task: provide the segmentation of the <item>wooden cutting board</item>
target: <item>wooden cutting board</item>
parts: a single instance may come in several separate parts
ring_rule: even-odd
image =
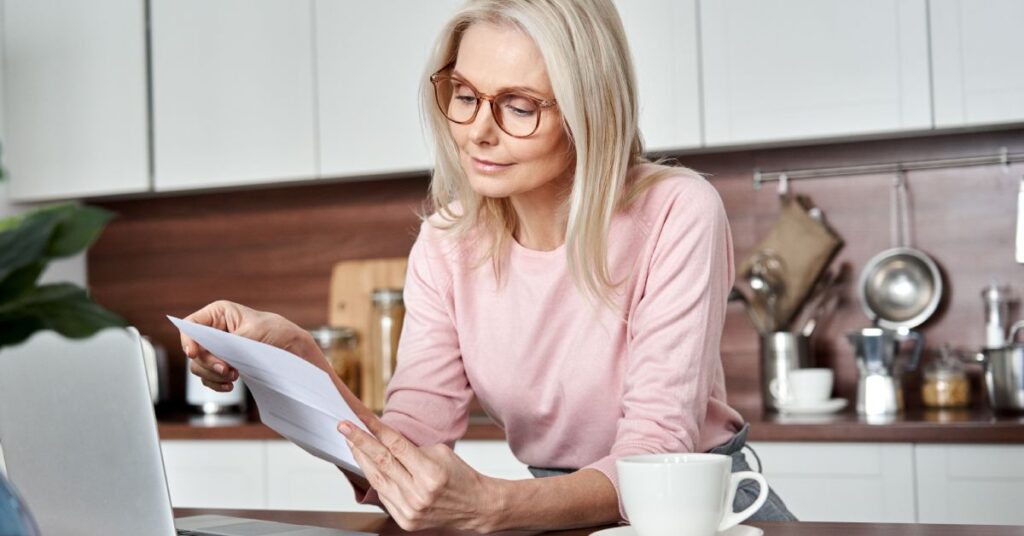
[[[332,269],[329,297],[328,323],[333,327],[346,327],[355,330],[357,338],[356,354],[362,366],[362,380],[363,392],[359,395],[365,402],[369,400],[366,386],[371,385],[372,375],[376,369],[370,362],[367,353],[367,336],[373,316],[373,306],[371,300],[372,290],[380,288],[404,288],[407,258],[381,258],[338,262]]]

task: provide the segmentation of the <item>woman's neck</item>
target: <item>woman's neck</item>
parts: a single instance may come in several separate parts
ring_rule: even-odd
[[[515,195],[509,198],[518,220],[518,224],[514,238],[522,246],[532,250],[547,251],[556,249],[564,243],[566,226],[565,202],[570,190],[565,180],[554,180],[545,185],[526,193]]]

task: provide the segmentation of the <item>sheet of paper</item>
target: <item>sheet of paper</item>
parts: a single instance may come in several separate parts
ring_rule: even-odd
[[[358,466],[344,438],[335,428],[341,420],[349,420],[364,430],[369,431],[341,396],[328,374],[300,357],[279,348],[202,325],[168,316],[169,320],[180,330],[206,349],[235,368],[254,396],[262,422],[313,455],[361,475],[362,471]]]

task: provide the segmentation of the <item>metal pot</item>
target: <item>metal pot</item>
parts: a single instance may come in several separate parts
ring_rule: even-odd
[[[995,411],[1024,412],[1024,343],[1015,342],[1017,335],[1024,327],[1024,321],[1019,321],[1012,326],[1006,343],[1003,347],[986,349],[975,355],[975,359],[983,364],[986,389],[991,407]]]

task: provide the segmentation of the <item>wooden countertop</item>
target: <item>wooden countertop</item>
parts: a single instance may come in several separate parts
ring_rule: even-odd
[[[984,409],[941,411],[912,410],[890,422],[873,423],[849,410],[835,415],[821,416],[792,416],[768,414],[761,415],[744,412],[751,425],[749,441],[802,442],[901,442],[924,443],[983,443],[1024,444],[1024,415],[995,415]],[[206,420],[179,413],[159,416],[159,434],[162,439],[218,439],[223,440],[280,439],[278,434],[258,421],[254,413],[240,417],[221,417]],[[464,439],[473,440],[504,440],[504,433],[485,416],[475,416],[470,419],[470,424]]]
[[[764,529],[766,536],[818,536],[825,534],[833,536],[950,536],[968,534],[975,536],[1024,536],[1024,527],[998,526],[904,524],[860,523],[776,522],[751,522],[748,524]],[[375,533],[383,535],[408,534],[384,514],[247,510],[175,509],[175,517],[210,514],[234,516]],[[602,527],[550,533],[567,536],[586,536]],[[415,533],[423,536],[469,534],[453,530],[428,530]]]

